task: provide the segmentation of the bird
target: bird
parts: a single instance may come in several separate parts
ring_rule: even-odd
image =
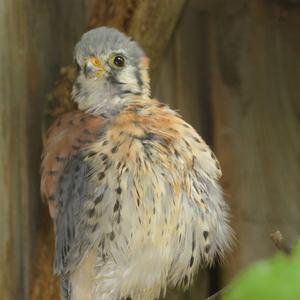
[[[49,211],[53,221],[55,234],[54,273],[60,277],[60,292],[62,300],[152,300],[165,297],[167,288],[178,288],[187,289],[195,279],[199,267],[211,265],[216,259],[222,258],[231,247],[232,237],[229,208],[225,200],[219,181],[222,174],[220,165],[214,153],[192,126],[183,120],[179,113],[151,96],[149,72],[149,59],[137,42],[116,29],[108,27],[98,27],[83,34],[74,49],[74,62],[77,68],[77,75],[73,85],[72,97],[79,109],[66,113],[56,119],[48,130],[42,156],[41,169],[41,192],[49,207]]]

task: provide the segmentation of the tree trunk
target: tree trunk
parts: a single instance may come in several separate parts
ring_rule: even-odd
[[[279,229],[288,240],[292,241],[298,237],[300,225],[300,166],[299,162],[300,144],[299,134],[300,130],[300,87],[299,83],[300,75],[300,20],[297,5],[287,1],[237,1],[229,7],[226,5],[220,6],[213,12],[211,20],[211,44],[212,80],[211,84],[216,152],[223,167],[225,192],[232,208],[233,222],[237,238],[237,243],[230,261],[225,264],[223,278],[227,281],[241,269],[250,263],[269,256],[276,250],[270,239],[270,233]]]

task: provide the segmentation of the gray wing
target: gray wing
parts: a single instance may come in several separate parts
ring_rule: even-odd
[[[58,183],[56,199],[58,200],[58,212],[55,221],[55,229],[56,233],[55,244],[54,271],[59,274],[64,273],[68,260],[70,251],[74,243],[76,236],[76,227],[79,222],[79,217],[80,207],[87,198],[87,180],[88,166],[79,153],[70,158],[67,162]]]

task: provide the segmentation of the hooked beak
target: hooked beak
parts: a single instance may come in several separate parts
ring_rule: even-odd
[[[84,72],[86,77],[89,78],[99,79],[103,77],[103,76],[106,72],[106,70],[102,63],[98,58],[93,57],[88,59],[87,59],[86,63],[84,67]]]

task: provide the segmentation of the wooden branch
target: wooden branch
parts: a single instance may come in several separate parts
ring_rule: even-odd
[[[217,10],[212,12],[210,19],[210,56],[211,60],[210,77],[210,86],[215,150],[221,164],[224,176],[222,181],[225,194],[227,194],[233,217],[232,225],[239,239],[238,250],[223,268],[222,277],[228,281],[251,261],[255,261],[263,256],[271,255],[273,250],[269,240],[264,238],[269,236],[272,229],[279,224],[287,239],[292,240],[296,239],[298,233],[294,230],[299,223],[300,166],[297,159],[300,147],[297,137],[299,138],[300,86],[296,79],[300,64],[300,60],[295,57],[300,44],[299,34],[300,26],[299,13],[292,9],[283,10],[271,1],[252,0],[254,1],[233,1],[228,5],[219,6]],[[265,73],[274,75],[271,79]],[[289,91],[286,95],[279,91]],[[283,154],[285,158],[284,165],[282,161]]]
[[[54,233],[52,223],[47,209],[44,205],[42,213],[41,214],[44,218],[39,230],[35,246],[31,276],[30,281],[30,291],[29,300],[48,300],[52,299],[55,300],[61,299],[59,297],[59,278],[53,275],[53,260],[54,252],[53,254],[54,244]]]
[[[224,287],[224,288],[218,291],[212,295],[205,299],[206,300],[215,300],[220,299],[221,296],[223,296],[226,289],[226,287]]]
[[[270,237],[274,243],[278,250],[279,250],[285,254],[287,255],[291,255],[292,249],[286,242],[283,237],[280,231],[277,230],[277,231],[271,234]]]

